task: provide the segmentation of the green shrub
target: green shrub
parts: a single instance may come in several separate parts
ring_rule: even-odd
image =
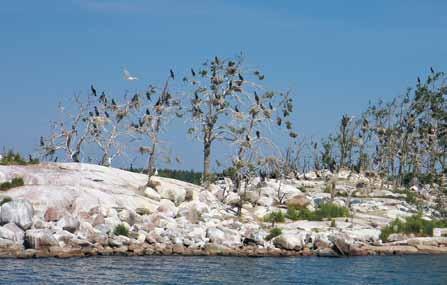
[[[0,189],[1,191],[5,191],[10,189],[22,186],[24,186],[24,182],[23,178],[19,177],[15,177],[17,178],[14,178],[9,182],[10,181],[6,182],[0,184]]]
[[[282,234],[282,230],[279,228],[272,228],[270,231],[270,232],[266,237],[265,239],[268,241],[269,241],[275,237],[276,237]]]
[[[417,214],[407,218],[403,221],[397,219],[392,222],[381,230],[380,238],[384,241],[387,241],[389,236],[394,233],[413,234],[417,236],[433,236],[433,228],[440,227],[447,227],[447,221],[443,220],[434,220],[430,221],[423,219],[421,214]]]
[[[120,235],[128,237],[127,236],[129,235],[129,231],[125,225],[124,224],[120,224],[116,226],[114,230],[114,234],[116,235]]]
[[[321,220],[325,218],[349,217],[349,209],[345,207],[339,206],[335,204],[331,203],[325,203],[320,206],[315,212],[317,220]]]
[[[297,209],[292,207],[289,207],[285,216],[287,218],[295,221],[297,220],[301,220],[320,221],[327,218],[348,217],[349,215],[349,209],[331,203],[321,204],[321,206],[313,212],[305,208],[301,209]]]
[[[5,198],[1,198],[0,201],[0,206],[2,206],[2,205],[12,201],[13,200],[9,197],[3,197]]]
[[[282,211],[277,211],[266,215],[264,218],[264,221],[267,222],[271,222],[272,224],[273,227],[275,223],[281,223],[285,221],[285,216]]]

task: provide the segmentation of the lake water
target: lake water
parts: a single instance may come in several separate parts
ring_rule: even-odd
[[[102,257],[67,259],[34,259],[30,260],[0,259],[0,284],[47,284],[51,283],[62,284],[258,284],[402,284],[447,284],[447,256],[424,256],[419,256],[359,257],[355,258],[319,258],[315,257],[281,258],[248,258],[226,257],[184,257],[176,256],[162,257],[158,256],[138,257]]]

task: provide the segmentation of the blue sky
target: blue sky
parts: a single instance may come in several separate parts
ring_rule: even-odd
[[[17,0],[0,2],[0,147],[12,148],[27,153],[34,152],[40,135],[48,132],[48,122],[56,116],[57,102],[71,96],[76,92],[86,92],[92,82],[99,89],[118,97],[128,90],[141,90],[150,82],[157,83],[165,78],[171,67],[181,73],[215,55],[226,57],[243,52],[249,65],[261,68],[267,76],[266,85],[274,89],[292,89],[296,104],[295,123],[302,136],[323,136],[332,131],[343,113],[357,114],[367,106],[369,100],[386,99],[402,94],[408,86],[414,85],[416,76],[423,76],[432,65],[436,70],[447,71],[447,2],[432,0],[321,1],[205,0],[122,1],[118,0]],[[200,167],[201,150],[199,145],[184,136],[184,125],[174,124],[166,138],[179,153],[183,153],[183,168]],[[144,80],[131,83],[122,80],[121,69],[123,65]]]

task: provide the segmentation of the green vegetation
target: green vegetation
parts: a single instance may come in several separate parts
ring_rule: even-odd
[[[383,241],[387,241],[390,235],[395,233],[412,234],[419,236],[433,236],[433,228],[440,227],[447,227],[447,221],[443,220],[434,220],[430,221],[423,219],[421,214],[417,214],[407,218],[403,221],[397,219],[392,222],[387,226],[382,229],[380,237]]]
[[[274,227],[275,223],[280,223],[285,222],[285,217],[284,213],[280,211],[276,211],[266,215],[264,218],[264,221],[267,222],[271,222],[273,227]]]
[[[274,238],[282,234],[282,230],[279,228],[273,228],[269,231],[271,232],[264,238],[268,241],[269,241]]]
[[[201,178],[202,174],[201,172],[197,172],[193,170],[183,170],[163,169],[159,169],[158,172],[158,176],[163,177],[170,178],[190,183],[198,185],[202,184],[201,183]],[[125,170],[137,173],[147,173],[147,170],[144,170],[140,168],[135,168],[131,167],[131,168]]]
[[[349,217],[349,208],[339,206],[335,204],[329,203],[324,203],[319,208],[312,212],[306,208],[301,209],[297,209],[292,207],[289,207],[285,216],[287,218],[295,221],[297,220],[301,220],[320,221],[324,219],[329,219],[340,217]]]
[[[13,200],[9,197],[3,197],[5,198],[1,198],[0,201],[0,206],[2,206],[2,205],[12,201]]]
[[[334,227],[332,228],[336,227],[336,223],[335,219],[332,219],[331,222],[330,227]]]
[[[31,157],[31,155],[27,162],[18,152],[16,153],[12,150],[10,150],[4,154],[2,159],[0,161],[0,165],[19,165],[38,164],[39,160]]]
[[[116,235],[120,235],[128,237],[127,236],[129,235],[129,231],[127,227],[123,224],[120,224],[116,226],[114,230],[114,234]]]
[[[22,186],[24,186],[24,182],[23,178],[19,177],[15,177],[17,178],[13,178],[11,182],[5,182],[0,184],[0,191],[5,191],[14,188]]]

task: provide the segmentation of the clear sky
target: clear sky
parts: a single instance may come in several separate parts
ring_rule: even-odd
[[[369,100],[386,99],[402,94],[408,86],[413,86],[417,76],[423,76],[432,65],[436,70],[447,71],[447,0],[378,0],[372,1],[344,0],[308,1],[286,0],[281,1],[247,0],[188,0],[132,1],[110,0],[17,0],[0,2],[0,147],[12,148],[27,153],[34,152],[40,135],[48,133],[48,121],[56,116],[57,102],[78,92],[87,92],[91,83],[117,98],[127,90],[142,90],[149,82],[156,83],[166,78],[170,68],[182,72],[214,55],[227,57],[243,52],[249,65],[261,68],[266,75],[266,85],[274,89],[291,89],[294,93],[296,105],[295,123],[302,136],[323,136],[332,131],[343,113],[357,114],[367,106]],[[184,136],[184,126],[177,123],[166,137],[182,155],[184,162],[182,168],[200,167],[201,148]],[[139,82],[127,82],[122,79],[122,65],[141,78]]]

